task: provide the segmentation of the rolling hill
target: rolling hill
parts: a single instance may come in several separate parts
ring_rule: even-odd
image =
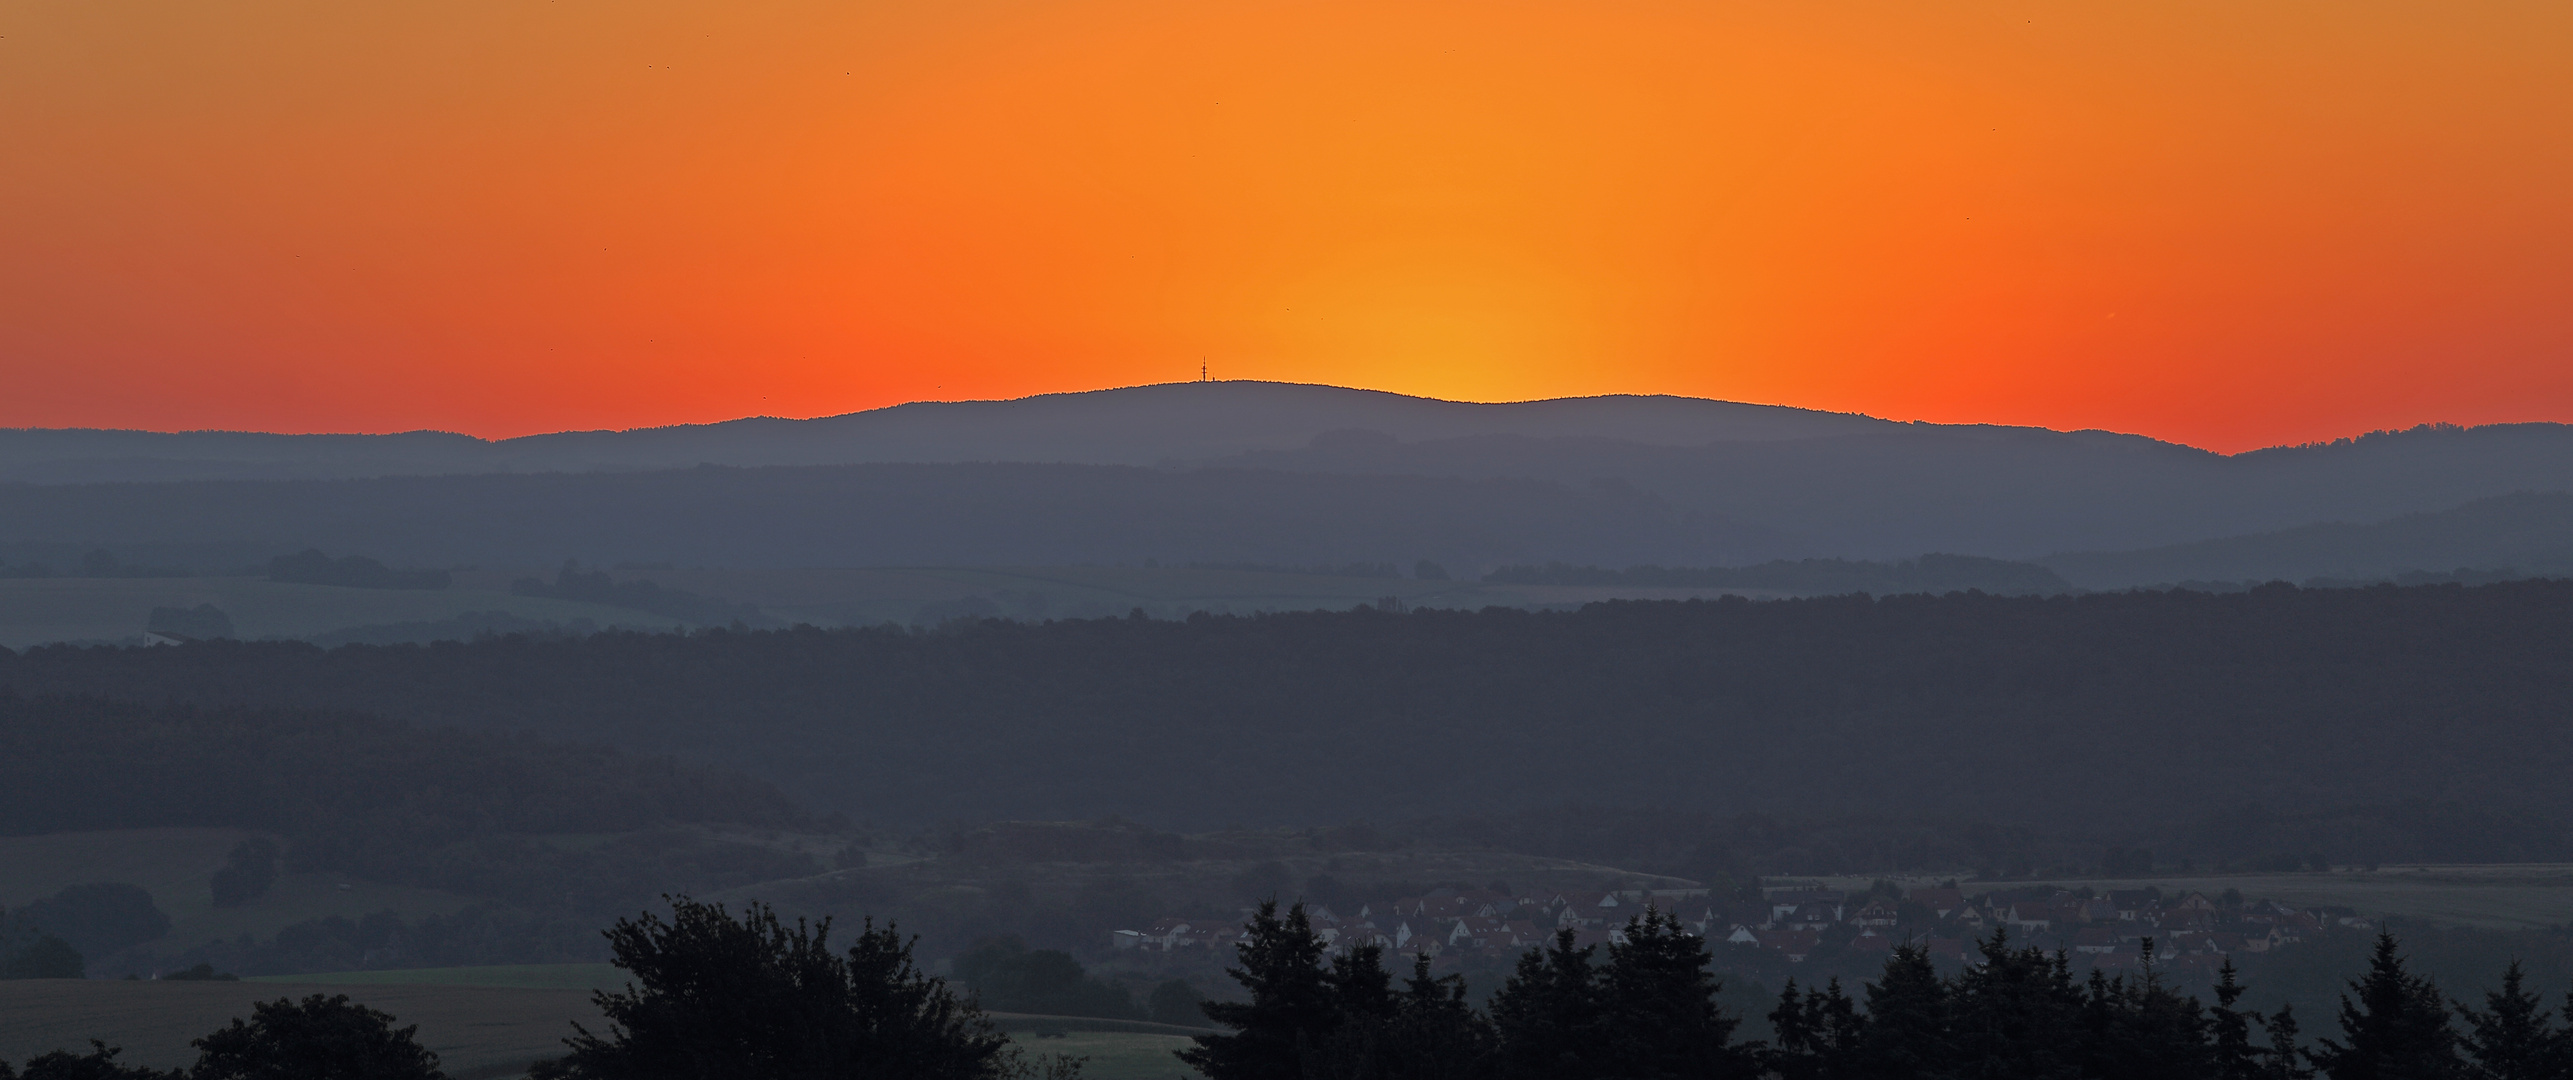
[[[2041,562],[2081,587],[2099,589],[2189,581],[2305,581],[2322,577],[2358,581],[2395,577],[2408,572],[2511,571],[2526,575],[2573,576],[2573,492],[2523,492],[2477,500],[2449,510],[2409,514],[2373,524],[2323,523],[2279,531],[2131,551],[2067,553],[2048,557]]]
[[[1813,411],[1669,397],[1608,397],[1475,405],[1317,386],[1208,382],[992,402],[920,403],[815,421],[754,419],[684,428],[551,434],[493,442],[435,433],[376,436],[0,431],[0,500],[0,559],[94,544],[215,564],[316,545],[435,564],[547,565],[565,558],[737,567],[1222,562],[1440,561],[1463,571],[1511,563],[1738,565],[1782,558],[1907,559],[1932,551],[2021,560],[2055,553],[2135,551],[2340,522],[2380,521],[2516,492],[2573,491],[2573,429],[2555,423],[2427,428],[2231,455],[2108,432],[1900,423]]]

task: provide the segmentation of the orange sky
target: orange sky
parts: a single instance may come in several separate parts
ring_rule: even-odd
[[[1177,0],[690,2],[643,0],[25,0],[0,6],[0,425],[520,432],[849,411],[918,398],[995,397],[1193,378],[1202,356],[1218,377],[1328,382],[1479,401],[1608,392],[1668,392],[1938,420],[2109,427],[2230,450],[2430,421],[2573,420],[2573,4],[2163,1],[2147,3]]]

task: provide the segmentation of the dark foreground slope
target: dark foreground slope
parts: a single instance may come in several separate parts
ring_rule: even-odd
[[[815,805],[881,821],[1128,814],[1168,826],[1453,816],[1584,803],[1816,815],[1869,813],[2111,828],[2184,819],[2254,802],[2284,808],[2436,799],[2573,811],[2573,584],[2536,581],[2492,586],[2119,594],[2047,599],[1974,596],[1608,604],[1573,613],[1345,613],[971,625],[934,633],[806,630],[385,647],[218,643],[159,649],[39,649],[0,662],[0,681],[25,693],[76,690],[195,702],[254,702],[364,708],[410,719],[535,730],[740,767]]]

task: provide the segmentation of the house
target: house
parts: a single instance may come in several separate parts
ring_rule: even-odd
[[[1811,931],[1774,930],[1758,932],[1760,946],[1779,953],[1791,963],[1802,963],[1820,943],[1820,934]]]
[[[1911,889],[1905,897],[1906,901],[1928,908],[1936,918],[1944,919],[1966,907],[1966,903],[1960,890],[1951,888]]]
[[[1892,952],[1895,946],[1892,938],[1871,928],[1862,932],[1846,946],[1846,952],[1853,955],[1887,954]]]
[[[1728,944],[1759,946],[1761,942],[1759,934],[1743,924],[1736,924],[1720,939]]]
[[[1868,927],[1893,927],[1899,923],[1899,915],[1894,903],[1880,899],[1863,906],[1850,917],[1849,921],[1857,925]]]
[[[1838,891],[1818,889],[1777,890],[1769,894],[1772,921],[1785,919],[1808,905],[1819,905],[1830,911],[1829,921],[1835,923],[1841,921],[1847,900],[1846,895]]]
[[[1628,913],[1628,905],[1614,892],[1582,892],[1565,894],[1566,902],[1559,915],[1561,925],[1576,927],[1601,927],[1613,922],[1624,922]]]
[[[2001,916],[2001,921],[2012,928],[2031,933],[2048,930],[2055,924],[2056,916],[2054,906],[2040,901],[2023,901],[2010,904]]]
[[[2123,937],[2118,931],[2103,927],[2085,927],[2076,931],[2071,943],[2072,950],[2077,953],[2097,955],[2116,952]]]
[[[1831,927],[1839,921],[1837,908],[1825,904],[1813,903],[1802,905],[1777,922],[1781,929],[1803,931],[1819,931]]]

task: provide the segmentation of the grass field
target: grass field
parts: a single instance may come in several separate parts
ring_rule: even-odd
[[[150,579],[74,578],[0,579],[0,646],[19,648],[56,641],[116,641],[142,634],[154,606],[191,607],[208,602],[228,614],[242,639],[309,636],[352,627],[444,620],[475,611],[502,611],[522,618],[563,622],[586,618],[600,624],[658,625],[666,621],[639,612],[584,603],[509,595],[505,580],[497,589],[389,590],[278,583],[250,577]]]
[[[0,837],[0,906],[17,906],[77,883],[124,882],[143,887],[172,919],[172,932],[143,949],[156,957],[247,933],[264,938],[293,923],[335,915],[356,919],[373,912],[391,910],[410,918],[452,913],[470,902],[465,897],[439,891],[344,879],[330,874],[281,874],[267,893],[235,908],[214,908],[208,881],[235,843],[252,834],[240,830],[169,828]],[[91,975],[112,976],[128,973],[92,968]]]
[[[1190,1044],[1188,1038],[1172,1035],[1069,1031],[1058,1037],[1041,1037],[1025,1033],[1012,1033],[1013,1042],[1030,1056],[1058,1055],[1084,1057],[1083,1080],[1187,1080],[1198,1076],[1172,1056],[1173,1052]]]
[[[2067,880],[2056,882],[1967,882],[1963,887],[1970,893],[2035,884],[2053,884],[2068,888],[2131,889],[2155,886],[2167,893],[2196,890],[2214,896],[2231,887],[2251,899],[2272,899],[2300,906],[2342,906],[2370,915],[2410,917],[2445,925],[2493,929],[2529,929],[2573,922],[2573,864],[2448,864],[2440,865],[2387,865],[2373,871],[2352,868],[2323,873],[2177,875],[2111,880]],[[1865,889],[1869,878],[1824,879],[1836,887]],[[1907,885],[1928,884],[1930,879],[1904,879]]]

